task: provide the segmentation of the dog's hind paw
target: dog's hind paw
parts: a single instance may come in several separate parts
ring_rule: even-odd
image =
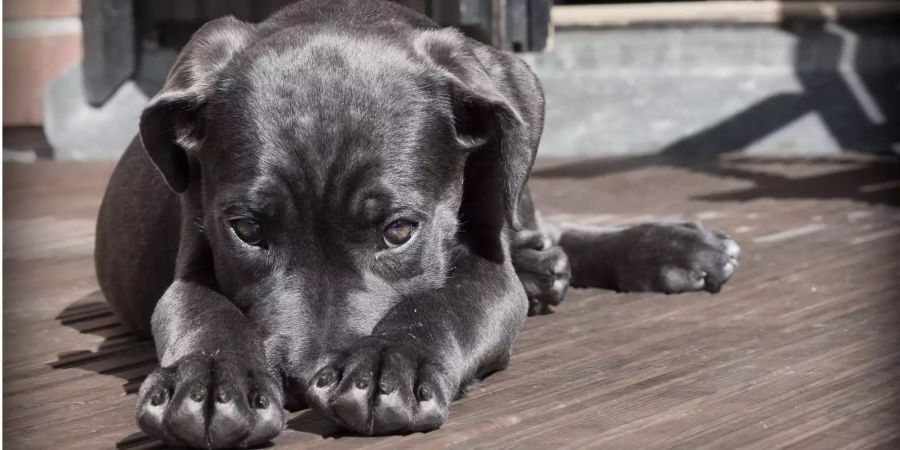
[[[311,381],[306,395],[310,406],[343,427],[365,435],[377,435],[398,432],[426,431],[438,428],[447,418],[453,391],[446,373],[436,359],[427,357],[413,342],[377,337],[367,337],[360,340],[345,351],[331,356],[328,364],[319,369]]]
[[[519,233],[514,237],[511,250],[513,266],[526,292],[529,302],[529,315],[546,314],[550,312],[550,306],[557,306],[564,298],[568,288],[571,275],[571,270],[567,256],[561,247],[552,245],[549,237],[541,233],[529,231],[524,231]]]
[[[704,290],[713,293],[719,292],[724,284],[730,279],[738,266],[741,251],[737,243],[725,234],[695,222],[677,223],[651,223],[639,225],[625,231],[629,244],[625,253],[618,261],[617,268],[618,290],[627,292],[652,291],[667,293],[677,293]]]
[[[249,362],[250,358],[231,356],[194,354],[183,358],[172,366],[158,368],[142,384],[139,394],[137,417],[138,424],[145,433],[172,445],[202,448],[224,448],[253,446],[266,442],[281,432],[284,426],[281,394],[279,389],[264,367]]]

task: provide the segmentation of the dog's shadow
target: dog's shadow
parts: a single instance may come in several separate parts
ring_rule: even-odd
[[[64,369],[77,368],[91,371],[100,374],[118,377],[123,381],[123,389],[126,394],[135,394],[144,378],[156,367],[158,363],[152,341],[139,339],[127,330],[115,316],[112,310],[105,301],[100,291],[95,291],[66,307],[55,319],[63,325],[74,329],[81,333],[99,336],[104,339],[96,349],[67,351],[57,355],[57,360],[49,365],[55,369]]]
[[[99,289],[79,299],[68,306],[54,318],[62,325],[83,333],[102,337],[103,341],[94,349],[86,349],[66,351],[57,355],[57,360],[48,365],[54,369],[68,369],[77,368],[121,379],[123,392],[130,396],[137,393],[142,382],[158,365],[154,344],[151,340],[138,338],[127,330],[114,314]],[[289,419],[286,424],[287,429],[299,432],[316,434],[329,438],[339,438],[342,434],[334,424],[309,409],[300,412]],[[118,449],[151,449],[168,448],[165,444],[138,431],[115,443]]]
[[[103,341],[94,349],[71,350],[57,355],[57,360],[49,364],[54,369],[68,369],[77,368],[122,379],[122,388],[127,395],[136,394],[145,377],[153,371],[158,364],[152,341],[139,339],[127,330],[117,318],[103,297],[99,290],[91,293],[67,306],[55,319],[62,325],[83,333],[102,337]],[[136,432],[116,443],[116,448],[125,449],[139,449],[166,448],[164,444],[140,432]]]

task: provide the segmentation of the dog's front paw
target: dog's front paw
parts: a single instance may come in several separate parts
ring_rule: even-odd
[[[142,384],[139,394],[137,421],[144,432],[169,444],[205,448],[246,447],[266,442],[281,432],[284,427],[281,390],[262,365],[251,363],[249,358],[231,356],[194,354],[183,358],[171,366],[158,368]]]
[[[453,396],[449,379],[445,370],[412,342],[403,342],[375,337],[368,337],[360,340],[345,352],[331,356],[328,363],[318,371],[311,381],[307,394],[307,399],[312,407],[341,426],[365,435],[373,435],[397,432],[425,431],[438,428],[446,419],[450,402]]]
[[[739,264],[740,248],[736,242],[723,233],[694,222],[678,223],[649,223],[636,226],[627,230],[629,247],[617,268],[617,277],[620,291],[655,291],[667,293],[675,293],[704,290],[714,293],[720,291],[722,286],[732,275]]]
[[[550,307],[560,304],[564,298],[568,288],[571,275],[571,269],[565,251],[559,246],[554,246],[548,235],[533,231],[523,231],[514,235],[511,250],[512,262],[517,275],[525,290],[529,301],[529,315],[547,314],[551,312]]]

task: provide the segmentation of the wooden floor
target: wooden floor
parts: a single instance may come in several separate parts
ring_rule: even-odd
[[[292,415],[276,444],[284,447],[377,448],[701,448],[900,448],[900,166],[890,160],[843,156],[824,159],[729,158],[718,162],[688,163],[648,157],[616,161],[542,161],[531,181],[538,206],[553,219],[600,225],[660,219],[700,220],[731,233],[745,249],[741,267],[721,294],[625,295],[589,290],[574,291],[555,314],[529,319],[515,346],[510,368],[487,379],[466,398],[455,403],[445,427],[432,433],[378,438],[340,436],[329,422],[308,411]],[[140,434],[134,423],[135,389],[155,364],[151,345],[135,341],[118,325],[97,289],[91,257],[95,215],[111,164],[41,164],[4,166],[3,426],[6,448],[149,448],[161,445]]]

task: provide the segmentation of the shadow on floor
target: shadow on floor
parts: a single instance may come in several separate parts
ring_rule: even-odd
[[[168,449],[169,447],[156,439],[148,437],[142,432],[135,432],[116,443],[116,449],[139,450],[151,450]]]
[[[900,208],[900,162],[886,161],[853,162],[847,164],[846,168],[827,173],[794,178],[775,176],[758,171],[746,170],[739,171],[719,170],[712,173],[727,176],[732,176],[755,182],[755,187],[727,192],[713,193],[695,197],[699,200],[714,201],[750,201],[763,198],[780,199],[844,199],[873,205],[877,204]],[[738,160],[730,160],[731,164],[741,162]],[[752,161],[756,166],[759,161]]]
[[[104,299],[101,291],[95,291],[69,305],[55,318],[63,325],[74,329],[84,334],[90,334],[103,337],[104,341],[94,350],[78,350],[61,353],[50,366],[55,369],[66,369],[75,368],[92,371],[99,374],[115,376],[122,380],[125,394],[136,394],[144,378],[155,369],[158,363],[152,341],[138,339],[124,328]],[[116,443],[116,448],[125,449],[151,449],[168,448],[163,444],[139,431]]]
[[[711,193],[695,197],[694,200],[713,201],[750,201],[764,198],[779,199],[845,199],[864,203],[900,207],[900,160],[890,157],[863,159],[847,157],[825,158],[763,158],[745,157],[713,158],[707,161],[662,155],[645,155],[636,157],[611,160],[607,159],[590,160],[536,170],[531,176],[535,178],[591,178],[656,166],[665,166],[722,178],[733,178],[753,182],[753,187],[739,190]],[[808,166],[829,165],[828,171],[807,176],[788,177],[766,168],[770,166],[800,164]]]
[[[78,350],[59,354],[56,361],[50,364],[54,369],[77,368],[92,371],[99,374],[115,376],[123,380],[123,388],[126,394],[136,393],[142,381],[158,364],[153,343],[148,340],[139,340],[123,327],[103,298],[101,291],[95,291],[66,307],[56,318],[63,325],[74,329],[84,334],[90,334],[103,337],[103,341],[96,350]]]
[[[306,409],[286,422],[286,429],[306,433],[318,434],[325,438],[339,438],[348,435],[341,430],[332,422],[311,409]]]

